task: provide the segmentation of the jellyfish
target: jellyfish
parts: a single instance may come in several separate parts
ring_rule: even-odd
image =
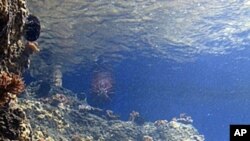
[[[110,72],[96,72],[93,77],[92,82],[92,91],[95,96],[106,99],[110,99],[110,94],[112,93],[113,85],[113,80],[112,76]]]

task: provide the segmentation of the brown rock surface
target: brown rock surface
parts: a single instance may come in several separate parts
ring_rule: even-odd
[[[24,69],[28,67],[28,59],[29,55],[24,52],[25,48],[21,39],[23,27],[24,25],[25,19],[28,14],[26,7],[25,0],[1,0],[0,3],[0,70],[3,71],[11,72],[20,74],[20,73],[24,71]]]

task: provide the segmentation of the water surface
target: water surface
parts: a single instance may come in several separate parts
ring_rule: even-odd
[[[193,117],[195,125],[208,141],[228,140],[229,123],[249,123],[249,91],[250,77],[249,73],[250,67],[249,49],[250,39],[249,33],[250,25],[250,2],[242,0],[156,0],[134,0],[130,1],[120,0],[75,0],[71,1],[63,0],[28,0],[30,11],[41,19],[43,29],[39,43],[42,50],[38,55],[33,56],[30,72],[32,76],[41,79],[44,75],[48,74],[58,65],[63,73],[63,85],[77,93],[85,92],[88,96],[91,90],[90,84],[93,72],[99,69],[111,71],[116,82],[112,101],[102,106],[111,109],[120,114],[122,119],[126,120],[129,113],[133,110],[139,111],[147,120],[170,119],[184,112]]]

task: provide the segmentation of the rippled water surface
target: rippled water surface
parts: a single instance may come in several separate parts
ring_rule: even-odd
[[[135,0],[129,1],[121,0],[75,0],[71,1],[63,0],[28,0],[31,12],[40,17],[43,26],[43,30],[40,42],[41,49],[47,50],[51,53],[50,57],[53,58],[52,64],[59,64],[63,66],[68,66],[82,64],[87,61],[99,62],[120,61],[124,59],[131,58],[135,59],[139,56],[148,57],[157,57],[180,62],[190,61],[203,54],[212,54],[217,55],[229,53],[236,50],[242,50],[249,45],[249,37],[241,38],[240,36],[249,30],[250,3],[247,1],[240,1],[232,0],[228,1],[218,0],[188,0],[184,1],[180,0]]]
[[[249,48],[250,42],[250,1],[244,0],[140,0],[35,0],[28,0],[28,5],[32,13],[40,18],[42,25],[42,32],[39,41],[41,52],[32,58],[31,71],[34,76],[48,73],[58,66],[65,75],[65,84],[77,89],[82,89],[79,83],[73,85],[74,81],[79,80],[79,70],[84,71],[96,64],[102,66],[118,66],[113,72],[116,77],[116,94],[122,96],[113,99],[114,110],[119,113],[119,108],[127,112],[137,106],[137,110],[141,112],[139,106],[143,106],[147,111],[143,114],[150,119],[162,118],[163,110],[170,115],[176,115],[181,112],[187,112],[193,116],[199,130],[210,140],[223,140],[227,137],[228,125],[233,122],[237,123],[248,122],[250,118],[246,113],[250,112],[246,107],[248,107],[250,76],[249,72],[250,68]],[[238,108],[243,110],[235,117]],[[66,75],[70,73],[75,74],[75,78]],[[83,83],[91,78],[86,77]],[[220,132],[221,138],[215,134]],[[126,109],[129,104],[131,108]],[[223,130],[213,130],[222,128]]]

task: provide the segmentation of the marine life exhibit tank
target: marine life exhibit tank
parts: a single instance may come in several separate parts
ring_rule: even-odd
[[[229,141],[240,141],[250,133],[250,5],[250,1],[246,0],[87,0],[0,0],[0,141],[7,141]]]

